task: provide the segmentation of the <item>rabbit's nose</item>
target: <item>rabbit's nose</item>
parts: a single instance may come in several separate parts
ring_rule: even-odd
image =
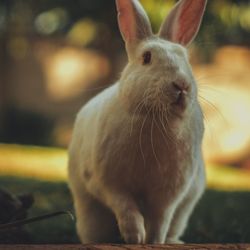
[[[172,89],[173,87],[175,102],[174,100],[173,104],[182,107],[183,109],[186,105],[187,98],[186,98],[190,89],[190,87],[186,81],[174,81],[176,82],[172,82]]]
[[[178,93],[180,93],[186,95],[188,92],[190,88],[186,81],[175,81],[173,82],[172,83],[173,89]]]

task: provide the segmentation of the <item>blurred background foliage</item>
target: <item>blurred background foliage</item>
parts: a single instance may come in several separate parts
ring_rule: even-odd
[[[27,48],[25,41],[25,36],[31,36],[53,37],[62,38],[74,45],[95,47],[105,51],[105,49],[109,52],[109,46],[111,41],[110,37],[115,38],[120,40],[120,36],[117,28],[115,8],[113,0],[104,1],[98,0],[76,0],[73,5],[69,0],[55,0],[53,1],[39,0],[35,2],[28,0],[23,1],[21,0],[1,0],[0,11],[1,16],[0,23],[0,29],[3,36],[16,36],[7,45],[10,53],[17,56],[21,56]],[[214,46],[218,46],[228,44],[249,45],[250,17],[250,13],[249,0],[223,0],[219,1],[209,0],[205,19],[205,26],[199,36],[199,41],[205,42]],[[164,0],[141,0],[149,15],[152,22],[153,29],[157,32],[162,21],[169,12],[175,1],[171,0],[166,1]]]
[[[115,5],[113,0],[104,1],[100,0],[77,0],[73,3],[68,0],[39,0],[35,1],[27,0],[1,0],[0,5],[0,54],[1,58],[0,107],[1,113],[0,138],[2,142],[10,142],[40,145],[66,146],[67,142],[65,138],[60,141],[55,139],[55,134],[67,127],[72,123],[75,112],[79,109],[80,105],[100,90],[93,88],[97,85],[105,86],[118,78],[119,73],[126,61],[123,42],[117,27]],[[207,63],[211,61],[218,47],[229,45],[236,45],[249,47],[250,35],[250,7],[249,0],[222,0],[218,1],[210,0],[208,6],[201,31],[195,43],[196,55],[196,61]],[[171,0],[142,0],[152,22],[153,29],[157,31],[162,21],[170,10],[175,1]],[[32,128],[36,128],[34,134],[30,134]],[[87,86],[92,86],[90,90],[86,91]],[[30,95],[22,93],[25,89]],[[86,68],[86,60],[90,64]],[[54,109],[50,106],[59,106]],[[89,56],[91,60],[85,59]],[[59,129],[58,123],[62,125]],[[40,94],[40,98],[35,97]]]

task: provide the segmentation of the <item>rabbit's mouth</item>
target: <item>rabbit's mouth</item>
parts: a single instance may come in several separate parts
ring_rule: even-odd
[[[180,81],[176,82],[172,82],[171,87],[172,85],[172,91],[171,98],[172,96],[171,106],[173,110],[173,112],[182,113],[186,110],[189,103],[189,99],[191,92],[191,85],[189,84],[185,81]]]
[[[177,93],[176,92],[175,99],[171,104],[171,106],[175,109],[177,109],[183,111],[185,110],[188,104],[188,92],[186,91],[181,91]]]

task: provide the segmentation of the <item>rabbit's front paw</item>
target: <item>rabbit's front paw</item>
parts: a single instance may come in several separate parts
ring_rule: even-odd
[[[141,214],[133,212],[127,212],[126,215],[121,218],[120,217],[119,223],[120,221],[119,226],[121,235],[127,244],[141,244],[145,243],[146,233],[145,234],[144,220]]]
[[[166,241],[167,244],[184,244],[184,242],[178,239],[174,238],[167,238]]]

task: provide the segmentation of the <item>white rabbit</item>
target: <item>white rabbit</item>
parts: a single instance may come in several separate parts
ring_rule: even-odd
[[[69,183],[73,196],[77,220],[77,231],[82,243],[124,242],[137,244],[144,243],[181,243],[179,239],[185,228],[189,217],[194,207],[204,190],[205,184],[204,166],[201,151],[201,143],[203,135],[203,115],[197,99],[197,89],[185,48],[194,38],[199,28],[206,4],[206,0],[182,0],[177,3],[163,24],[158,35],[153,35],[149,20],[138,0],[116,0],[118,15],[119,27],[125,42],[129,61],[119,81],[89,101],[78,114],[69,151]]]

